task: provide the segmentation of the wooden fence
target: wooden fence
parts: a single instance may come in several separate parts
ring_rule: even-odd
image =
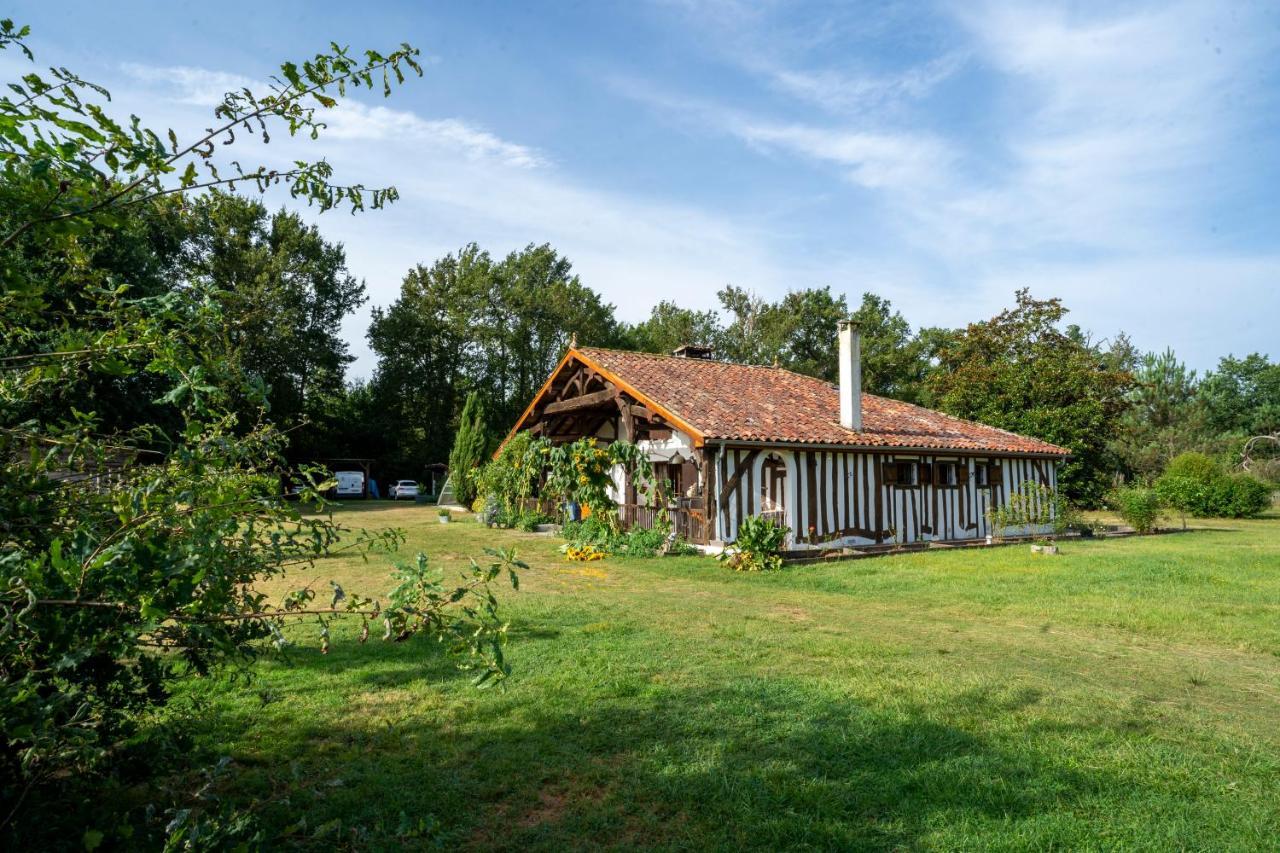
[[[709,540],[709,528],[703,507],[703,498],[681,498],[676,505],[667,509],[667,515],[674,531],[678,538],[693,544],[707,544]],[[620,522],[623,529],[638,527],[649,529],[657,523],[658,511],[656,507],[638,504],[621,504],[618,509]]]

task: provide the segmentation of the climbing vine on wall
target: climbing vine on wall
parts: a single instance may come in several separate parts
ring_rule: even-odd
[[[593,438],[582,438],[572,443],[556,446],[544,438],[534,438],[526,433],[519,433],[510,439],[495,458],[486,465],[479,476],[480,492],[509,514],[519,513],[527,500],[537,497],[563,504],[573,502],[590,509],[591,513],[611,528],[618,527],[617,504],[612,495],[615,470],[620,467],[642,498],[646,500],[655,493],[657,484],[652,465],[636,445],[625,440],[603,445]]]

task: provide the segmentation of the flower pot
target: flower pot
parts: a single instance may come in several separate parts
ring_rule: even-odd
[[[447,515],[439,515],[438,519],[441,524],[448,524],[451,520],[451,516]]]
[[[1033,545],[1031,547],[1031,552],[1035,554],[1057,555],[1059,552],[1058,546],[1052,544],[1046,545]]]

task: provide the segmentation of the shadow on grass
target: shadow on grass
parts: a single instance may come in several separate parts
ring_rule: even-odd
[[[261,675],[268,681],[281,683],[289,698],[300,699],[310,696],[328,696],[334,693],[335,686],[392,689],[473,679],[475,673],[459,666],[466,658],[448,652],[444,645],[430,638],[414,636],[400,642],[383,640],[375,633],[362,645],[355,637],[356,623],[352,622],[337,632],[329,654],[321,654],[318,643],[299,628],[291,634],[292,644],[280,653],[263,659]],[[526,647],[532,641],[553,640],[561,636],[561,631],[516,618],[510,623],[508,634]],[[264,691],[276,700],[284,698],[286,694]]]
[[[501,699],[502,713],[439,723],[413,717],[369,729],[354,720],[290,756],[309,778],[339,778],[340,785],[292,792],[290,810],[264,813],[279,828],[306,814],[310,827],[338,821],[354,845],[403,841],[404,814],[428,827],[431,840],[450,847],[517,849],[593,849],[601,847],[661,846],[726,849],[791,847],[846,848],[912,848],[932,833],[962,825],[995,827],[1070,810],[1079,799],[1123,784],[1101,773],[1055,763],[1033,750],[998,743],[908,709],[875,712],[837,700],[803,683],[753,680],[714,690],[659,689],[633,698],[586,702],[573,713],[548,713],[523,703],[512,693]],[[288,787],[289,781],[258,779],[248,789]],[[969,696],[966,708],[981,717],[983,696]],[[991,717],[1009,710],[992,697]]]

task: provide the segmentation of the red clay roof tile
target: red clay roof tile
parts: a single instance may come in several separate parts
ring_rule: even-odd
[[[869,394],[862,394],[863,430],[857,433],[840,425],[838,388],[823,381],[780,368],[735,364],[718,361],[584,347],[574,351],[633,387],[637,392],[701,432],[705,439],[755,441],[779,443],[1002,452],[1068,456],[1071,451],[1047,442],[954,417],[922,407]]]

